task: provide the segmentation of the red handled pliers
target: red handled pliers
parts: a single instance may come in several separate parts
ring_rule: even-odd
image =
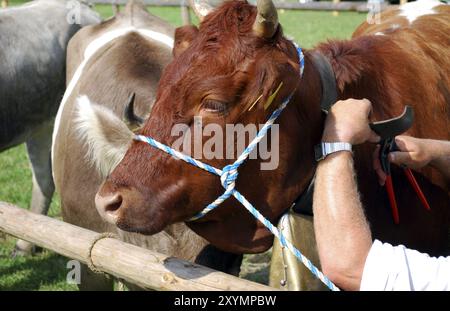
[[[389,200],[394,221],[395,224],[399,224],[399,214],[391,175],[390,162],[388,156],[390,152],[399,151],[399,150],[395,142],[395,136],[402,134],[412,126],[414,115],[412,108],[410,106],[406,106],[403,114],[396,118],[370,124],[371,129],[381,137],[380,145],[381,145],[379,156],[382,169],[387,174],[385,184]],[[422,204],[427,210],[431,210],[430,206],[424,194],[416,180],[410,168],[402,168],[410,184],[419,198]]]

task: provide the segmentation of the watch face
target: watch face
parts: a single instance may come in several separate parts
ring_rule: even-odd
[[[315,156],[315,160],[318,161],[322,160],[324,157],[323,153],[322,144],[317,144],[314,148]]]

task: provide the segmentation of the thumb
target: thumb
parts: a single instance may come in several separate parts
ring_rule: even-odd
[[[399,165],[408,165],[411,161],[412,160],[410,154],[407,152],[402,152],[396,151],[398,152],[393,152],[389,153],[389,161],[392,163]]]
[[[378,136],[375,132],[371,131],[370,134],[368,141],[372,143],[379,143],[381,139],[380,136]]]
[[[397,146],[400,151],[408,151],[408,149],[406,147],[406,140],[409,137],[401,135],[395,137],[395,142]]]

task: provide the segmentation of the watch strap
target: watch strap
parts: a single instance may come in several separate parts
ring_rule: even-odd
[[[352,146],[350,143],[340,142],[323,142],[315,146],[315,155],[316,161],[320,161],[326,158],[326,156],[327,156],[336,152],[343,151],[347,151],[352,152]]]

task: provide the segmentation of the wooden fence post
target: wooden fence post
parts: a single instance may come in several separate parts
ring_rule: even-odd
[[[183,25],[190,25],[191,23],[190,12],[189,5],[186,0],[182,0],[180,7],[181,9],[181,16]]]
[[[115,4],[113,1],[112,5],[112,9],[114,17],[118,13],[120,12],[120,3],[119,5],[116,1]]]
[[[339,16],[339,11],[333,11],[333,16]],[[340,2],[340,0],[333,0],[333,4],[339,4]]]

